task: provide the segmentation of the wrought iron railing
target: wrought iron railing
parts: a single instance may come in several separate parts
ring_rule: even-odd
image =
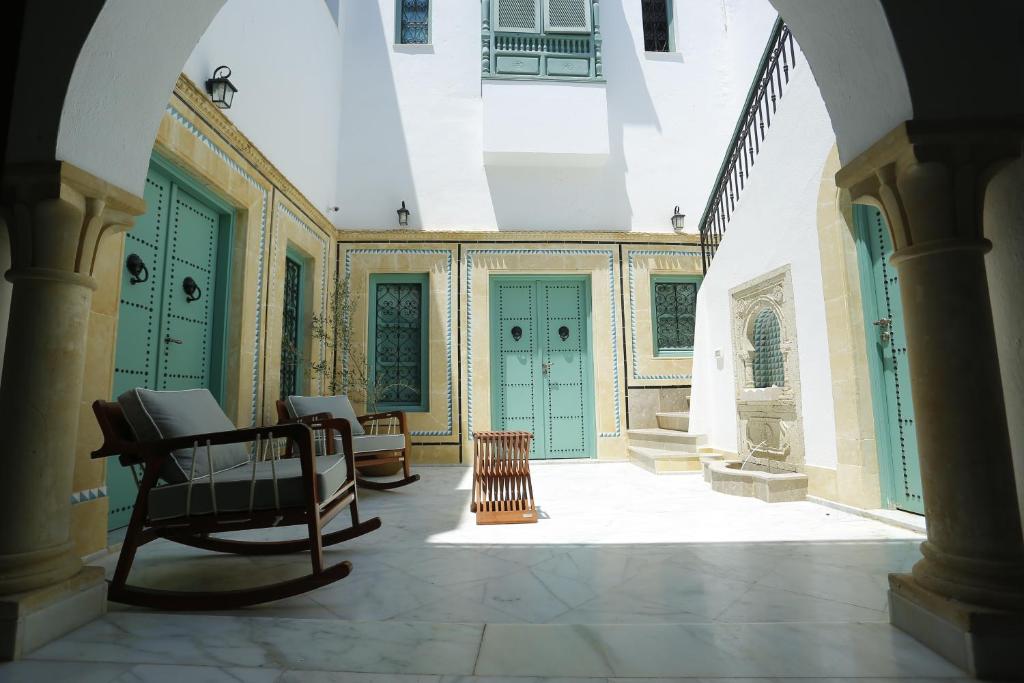
[[[722,239],[754,163],[783,93],[783,86],[789,82],[789,71],[796,65],[794,40],[789,30],[780,17],[776,22],[749,91],[700,222],[699,229],[704,273],[706,273]]]

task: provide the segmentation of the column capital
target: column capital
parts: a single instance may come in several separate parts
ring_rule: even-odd
[[[837,186],[850,191],[853,202],[875,205],[883,211],[892,230],[895,249],[905,258],[935,250],[989,247],[982,233],[982,214],[984,194],[989,181],[1002,166],[1020,156],[1024,139],[1024,120],[982,121],[911,121],[902,123],[841,169],[836,176]]]
[[[128,230],[133,224],[136,217],[146,212],[144,200],[67,162],[55,161],[5,167],[3,184],[0,188],[0,209],[8,226],[11,240],[12,266],[8,278],[35,277],[76,280],[84,284],[91,284],[97,249],[103,236]]]

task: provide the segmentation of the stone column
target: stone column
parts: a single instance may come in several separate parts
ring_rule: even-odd
[[[0,519],[5,520],[0,540],[0,641],[0,655],[17,656],[25,645],[20,636],[28,603],[35,609],[52,600],[26,597],[40,590],[55,598],[54,586],[65,585],[81,590],[74,578],[81,568],[70,538],[70,500],[91,299],[96,283],[91,274],[98,244],[105,235],[127,229],[144,209],[144,201],[65,162],[6,168],[2,208],[11,238],[12,267],[5,276],[13,285],[7,342],[0,387],[0,413],[3,423],[0,457]]]
[[[900,275],[928,537],[911,575],[890,575],[891,621],[976,675],[1006,675],[1024,664],[1019,646],[1024,640],[1024,549],[984,258],[992,244],[983,236],[982,209],[986,184],[1000,164],[1018,155],[1024,134],[1020,128],[997,126],[969,128],[912,121],[901,125],[840,171],[836,183],[850,190],[854,201],[876,204],[883,210],[893,234],[895,248],[892,260]]]

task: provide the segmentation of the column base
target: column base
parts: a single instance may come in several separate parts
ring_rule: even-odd
[[[889,604],[891,623],[977,678],[1024,681],[1024,611],[1006,611],[973,605],[953,600],[924,588],[910,574],[889,574]]]
[[[30,591],[8,595],[0,595],[0,661],[19,659],[45,644],[105,614],[107,586],[103,567],[85,566],[76,574],[56,584]]]

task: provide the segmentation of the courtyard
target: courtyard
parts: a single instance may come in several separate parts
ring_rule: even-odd
[[[656,476],[628,463],[534,463],[533,478],[542,519],[535,525],[477,526],[468,508],[471,472],[467,467],[420,466],[421,482],[396,492],[361,491],[362,515],[382,517],[381,529],[328,550],[331,561],[348,558],[354,567],[350,577],[302,596],[237,611],[193,614],[130,609],[111,603],[108,615],[37,650],[28,659],[0,667],[0,681],[332,681],[436,683],[446,681],[614,680],[671,676],[668,680],[750,678],[877,678],[892,680],[959,677],[962,672],[888,623],[886,599],[887,572],[908,570],[918,556],[919,533],[807,501],[774,504],[712,492],[699,474]],[[197,550],[159,540],[142,549],[132,579],[148,587],[229,589],[296,576],[308,570],[307,554],[267,558],[233,557]],[[116,554],[93,559],[112,572]]]

